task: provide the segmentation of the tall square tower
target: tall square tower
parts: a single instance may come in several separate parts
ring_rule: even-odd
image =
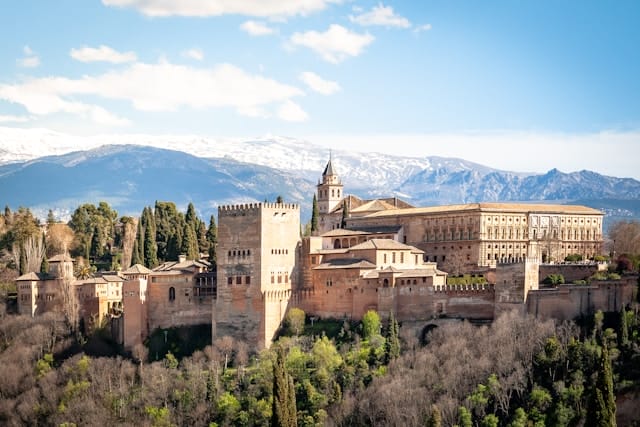
[[[279,327],[288,307],[292,289],[298,285],[299,276],[297,263],[300,240],[300,210],[298,205],[283,203],[256,203],[232,206],[221,206],[218,211],[217,282],[217,298],[213,309],[212,332],[214,339],[226,335],[244,339],[260,348],[269,346]]]

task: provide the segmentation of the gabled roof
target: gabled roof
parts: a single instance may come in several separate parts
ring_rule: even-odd
[[[352,251],[357,250],[368,250],[372,249],[391,250],[409,250],[413,253],[423,253],[423,251],[413,246],[406,245],[391,239],[371,239],[367,241],[354,246],[348,249]]]
[[[376,199],[368,201],[367,202],[357,207],[350,210],[351,215],[352,214],[381,211],[386,210],[392,210],[397,208],[384,200]]]
[[[59,254],[52,257],[47,260],[49,262],[73,262],[74,260],[67,254]]]
[[[434,214],[450,212],[465,212],[469,211],[488,212],[540,213],[552,213],[589,214],[604,215],[601,211],[596,209],[580,205],[543,204],[515,203],[471,203],[467,204],[436,206],[415,208],[397,209],[374,212],[365,216],[368,218],[374,217],[397,216],[401,216],[427,214]]]
[[[121,274],[150,274],[152,271],[144,266],[140,264],[136,264],[121,272],[123,273]]]
[[[360,269],[375,269],[376,265],[364,259],[358,258],[341,258],[339,259],[332,259],[313,268],[316,270],[337,269],[357,268]]]
[[[48,274],[44,273],[29,272],[17,278],[16,281],[38,281],[47,280],[51,278]]]
[[[209,262],[202,260],[187,260],[182,262],[176,261],[169,261],[162,264],[154,268],[153,272],[169,271],[173,271],[186,270],[193,267],[202,268],[207,268],[211,265]]]

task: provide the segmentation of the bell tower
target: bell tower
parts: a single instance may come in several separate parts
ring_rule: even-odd
[[[343,186],[338,176],[334,171],[331,155],[330,158],[326,166],[322,175],[322,180],[317,183],[317,197],[319,214],[325,214],[331,212],[341,201],[343,197]]]

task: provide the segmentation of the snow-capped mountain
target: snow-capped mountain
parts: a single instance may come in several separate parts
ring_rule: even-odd
[[[219,204],[272,200],[278,195],[300,204],[304,216],[309,213],[315,186],[330,155],[326,148],[293,138],[275,137],[245,141],[184,136],[153,137],[140,135],[77,137],[39,129],[23,130],[0,128],[0,198],[4,204],[42,208],[65,206],[72,209],[80,203],[107,200],[123,213],[135,213],[156,200],[173,200],[179,205],[193,201],[206,214],[214,211]],[[609,177],[588,171],[565,173],[553,169],[544,174],[501,171],[461,159],[436,157],[418,158],[338,150],[333,152],[333,164],[345,187],[345,192],[365,198],[396,195],[416,206],[485,201],[542,201],[562,203],[579,203],[602,209],[612,216],[640,217],[640,182],[634,179]]]

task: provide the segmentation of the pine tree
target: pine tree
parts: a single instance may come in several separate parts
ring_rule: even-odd
[[[291,375],[286,371],[284,350],[279,346],[276,350],[276,360],[273,366],[273,396],[271,425],[281,427],[297,427],[297,413],[295,395],[295,391]]]
[[[600,357],[596,381],[593,388],[588,405],[585,426],[590,427],[616,427],[616,406],[613,385],[611,361],[610,362],[608,348],[606,342],[602,346],[601,357]]]
[[[215,220],[215,216],[211,215],[208,229],[206,235],[207,240],[209,244],[209,261],[211,265],[212,270],[216,268],[216,257],[217,235],[217,228]]]
[[[312,235],[316,232],[318,231],[318,223],[319,211],[317,199],[316,195],[314,193],[312,205],[311,227],[311,231]]]

